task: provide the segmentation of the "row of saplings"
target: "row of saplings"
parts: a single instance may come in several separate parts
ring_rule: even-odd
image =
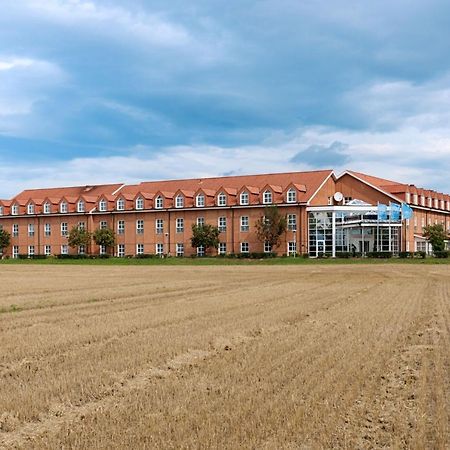
[[[279,247],[283,236],[287,230],[287,221],[286,216],[282,215],[276,206],[267,206],[263,215],[255,224],[257,238],[263,243],[268,243],[271,249]],[[88,247],[93,241],[96,245],[111,249],[116,245],[116,237],[114,231],[109,228],[99,228],[92,233],[83,228],[75,227],[68,234],[68,244],[71,248]],[[193,224],[192,230],[191,244],[193,248],[203,247],[206,255],[210,249],[218,249],[220,231],[218,227],[209,224],[199,225]],[[439,224],[424,227],[423,235],[432,245],[434,256],[440,258],[450,258],[450,253],[445,247],[445,242],[449,238],[443,226]],[[11,237],[7,230],[0,229],[0,250],[10,247]],[[425,258],[425,252],[400,252],[399,256],[402,258],[419,257]],[[392,257],[392,252],[374,252],[365,255],[372,258]],[[269,253],[255,253],[249,255],[255,257],[272,257],[277,255],[274,251]],[[359,255],[348,253],[337,254],[337,257],[346,258]],[[58,255],[63,258],[74,257],[73,255]],[[138,255],[138,257],[148,257],[154,255]],[[41,254],[33,257],[43,257]],[[20,255],[27,258],[27,255]],[[101,255],[108,258],[108,255]]]

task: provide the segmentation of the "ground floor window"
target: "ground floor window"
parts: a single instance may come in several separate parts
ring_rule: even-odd
[[[18,258],[19,254],[19,246],[15,246],[17,245],[13,246],[13,250],[12,255],[14,259]]]
[[[100,255],[105,255],[106,253],[106,246],[104,245],[100,245],[99,249]]]
[[[270,242],[265,241],[264,244],[264,252],[267,253],[271,253],[272,251],[272,246]]]
[[[427,243],[424,239],[424,241],[416,241],[416,251],[421,252],[427,252]]]
[[[182,243],[177,243],[176,246],[176,256],[180,257],[184,256],[184,244]]]
[[[201,246],[197,247],[197,256],[205,256],[205,248],[204,246]]]
[[[247,242],[243,242],[241,243],[240,244],[240,252],[243,253],[249,253],[249,243]]]
[[[288,243],[287,252],[288,256],[291,256],[296,255],[297,251],[296,242],[294,241],[289,241]]]
[[[35,249],[34,245],[30,245],[29,247],[28,245],[28,256],[34,256],[35,254]]]
[[[50,256],[51,254],[51,246],[49,245],[45,245],[44,248],[44,252],[45,256]]]
[[[164,245],[161,243],[157,243],[156,246],[156,254],[160,256],[163,256],[164,252]]]
[[[86,250],[86,249],[84,245],[80,245],[78,248],[78,254],[83,255],[85,254]]]
[[[137,255],[141,255],[144,254],[144,244],[137,244],[136,249],[136,253]]]
[[[61,254],[63,255],[67,255],[68,253],[68,245],[64,244],[65,245],[61,245]]]
[[[120,257],[124,257],[125,255],[125,245],[123,244],[118,244],[117,249],[117,256]]]
[[[220,242],[219,245],[218,250],[218,254],[221,255],[225,255],[227,252],[227,248],[226,243]]]

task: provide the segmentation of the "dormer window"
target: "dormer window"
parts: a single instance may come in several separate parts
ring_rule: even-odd
[[[137,210],[141,210],[144,209],[144,199],[142,197],[138,197],[136,200],[136,204],[135,206]]]
[[[64,201],[60,203],[60,213],[67,213],[68,211],[68,206],[67,202]]]
[[[84,212],[85,212],[85,202],[83,200],[79,200],[77,204],[77,212],[81,213]]]
[[[430,196],[428,199],[428,207],[430,207],[431,209],[432,205],[432,199]]]
[[[125,208],[125,202],[123,198],[119,198],[116,203],[116,209],[120,211],[124,210]]]
[[[100,200],[99,205],[99,211],[103,212],[106,211],[107,211],[107,201],[105,199],[101,199],[103,200]]]
[[[243,191],[240,195],[240,205],[248,205],[249,203],[249,193],[247,191]]]
[[[34,214],[35,212],[35,205],[33,203],[29,203],[27,206],[27,214]]]
[[[425,206],[425,197],[423,194],[421,197],[421,205],[424,206]]]
[[[287,191],[287,203],[295,203],[297,200],[296,190],[292,188]]]
[[[227,201],[227,197],[226,196],[223,192],[219,194],[217,198],[217,202],[218,206],[226,206]]]
[[[155,200],[155,208],[158,209],[162,209],[163,207],[163,200],[162,196],[157,196]]]
[[[4,212],[4,210],[3,206],[0,206],[0,216],[3,216]]]
[[[406,202],[406,203],[410,203],[411,201],[411,197],[409,192],[406,192],[405,196]]]
[[[51,207],[49,202],[45,202],[43,206],[43,210],[44,214],[50,214],[51,212]]]
[[[202,194],[198,194],[196,197],[196,206],[199,207],[204,207],[205,205],[205,196]]]
[[[265,190],[263,194],[263,204],[271,204],[272,202],[272,192],[269,190]]]
[[[418,202],[418,194],[414,194],[413,196],[413,200],[414,204],[416,204],[417,206]]]
[[[175,207],[178,208],[183,208],[184,206],[184,197],[181,195],[177,195],[175,199]]]
[[[18,215],[19,213],[19,206],[16,204],[14,204],[11,208],[11,214],[14,215]]]
[[[445,208],[445,202],[446,201],[442,200],[440,202],[440,209],[444,210]]]
[[[437,209],[439,206],[439,202],[437,198],[435,198],[434,201],[434,207]]]

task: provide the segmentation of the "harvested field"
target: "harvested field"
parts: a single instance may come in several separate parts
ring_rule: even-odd
[[[450,266],[408,266],[398,265],[172,267],[32,266],[1,266],[0,327],[0,448],[31,448],[35,449],[186,448],[254,449],[381,448],[450,449]]]

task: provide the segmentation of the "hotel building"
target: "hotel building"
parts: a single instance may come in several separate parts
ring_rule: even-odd
[[[425,225],[440,223],[450,232],[450,195],[351,171],[336,175],[333,170],[315,171],[162,181],[143,182],[135,185],[117,184],[26,190],[9,200],[0,200],[0,227],[11,233],[11,244],[3,253],[14,258],[20,255],[99,254],[109,253],[118,256],[153,254],[177,256],[204,255],[205,248],[191,248],[192,224],[214,224],[220,229],[220,243],[217,253],[221,254],[275,251],[279,254],[337,255],[341,252],[365,253],[375,251],[432,251],[422,235]],[[264,215],[266,205],[276,205],[287,218],[288,228],[279,247],[275,249],[259,241],[256,235],[255,222]],[[84,228],[91,232],[98,228],[112,228],[117,236],[114,249],[100,248],[92,243],[86,248],[69,248],[67,240],[69,231],[75,226]],[[408,204],[413,210],[413,218],[406,220],[396,217],[389,210],[386,220],[378,220],[377,211],[380,204]]]

